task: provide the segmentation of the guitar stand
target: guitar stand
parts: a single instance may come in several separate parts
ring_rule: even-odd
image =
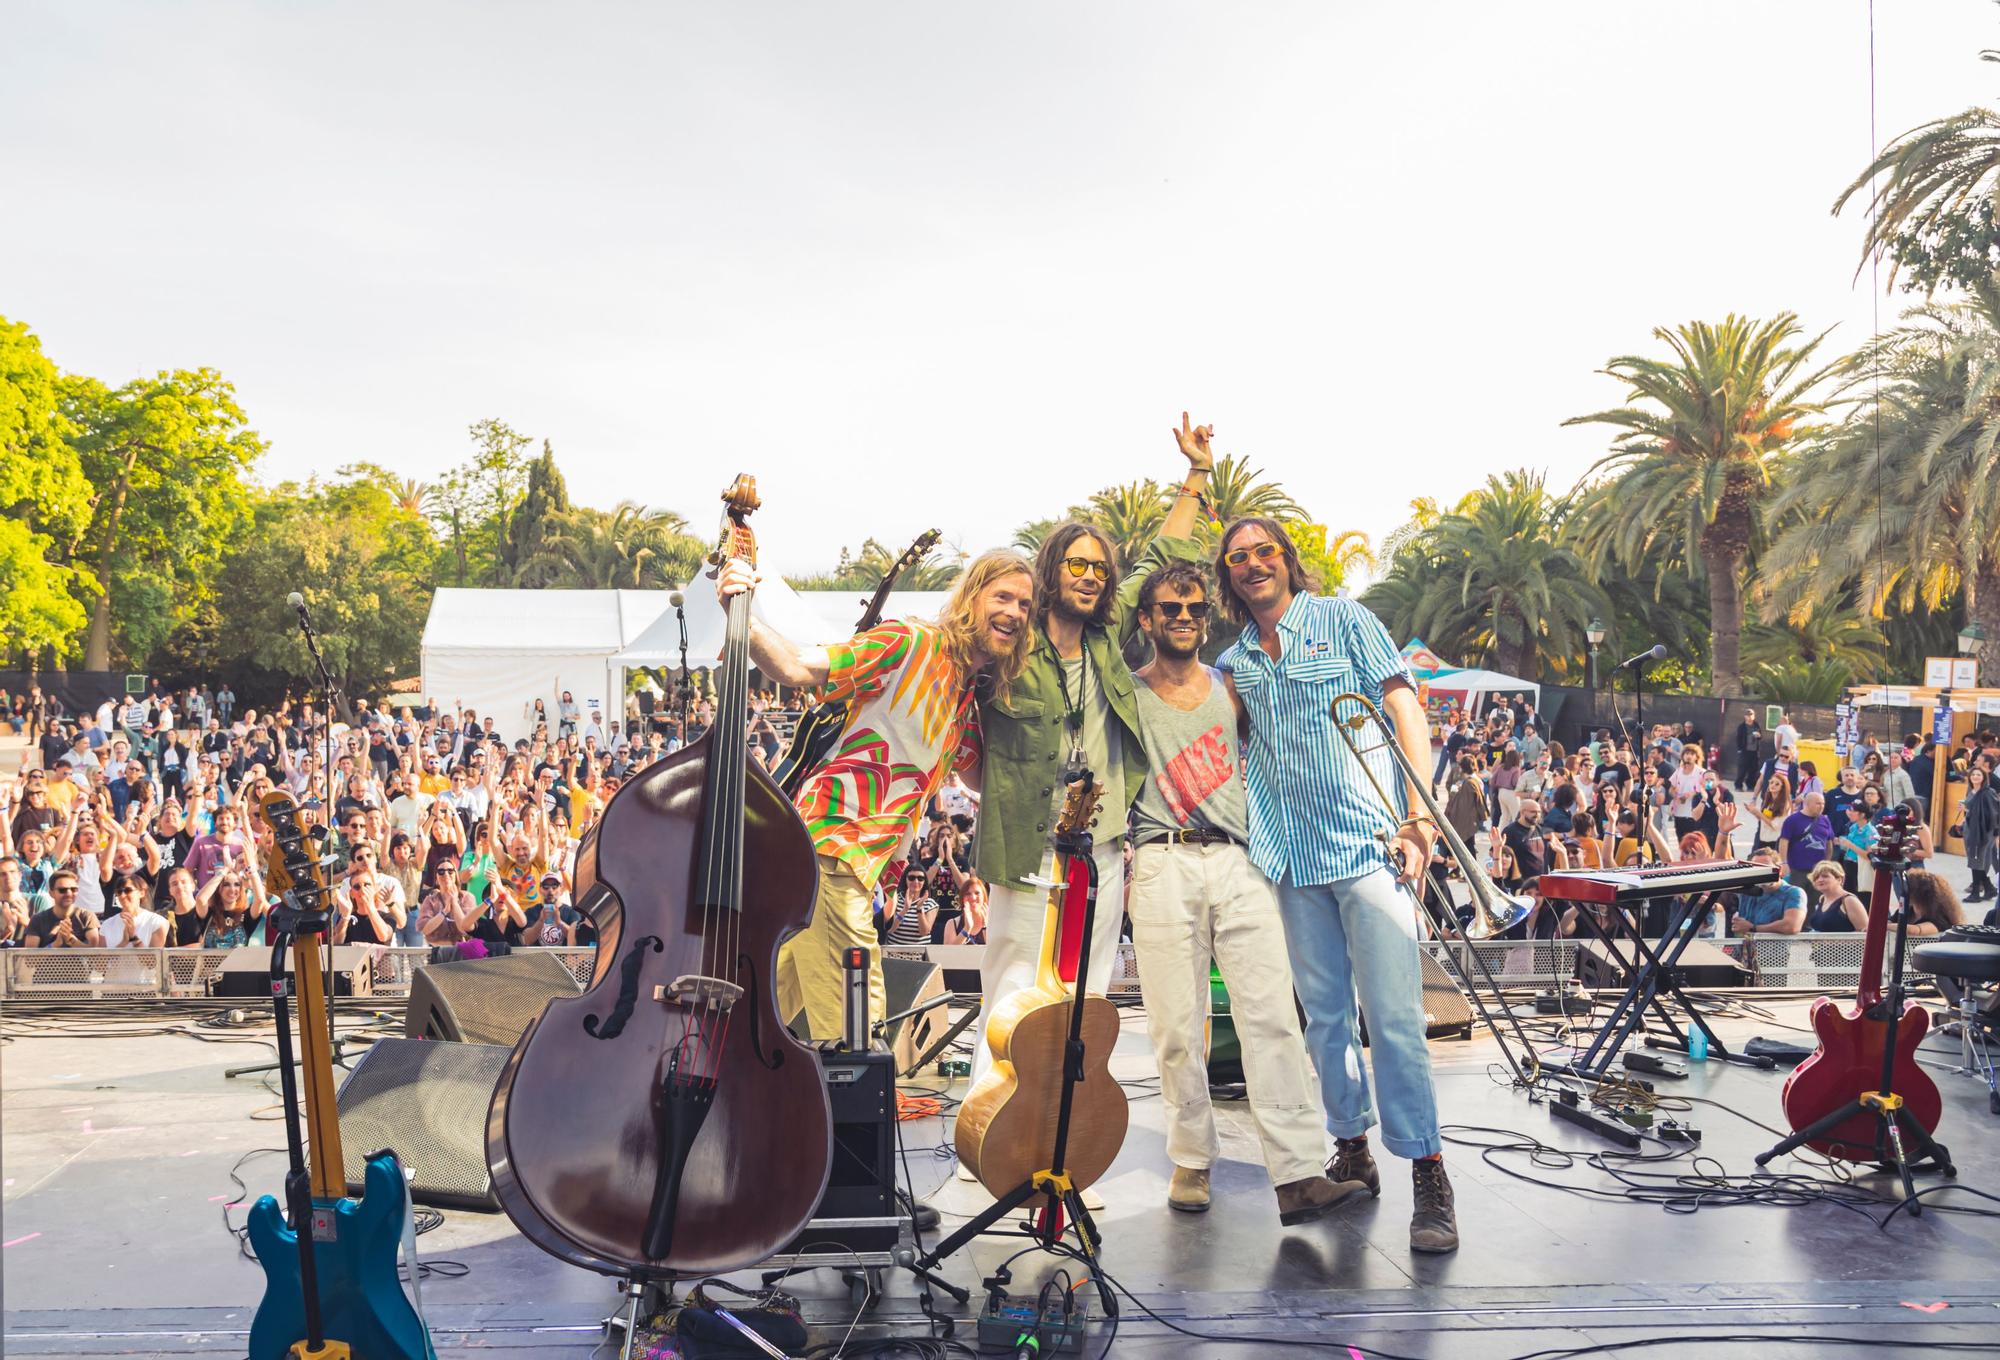
[[[1912,1179],[1915,1171],[1935,1171],[1950,1179],[1957,1175],[1948,1153],[1911,1114],[1902,1096],[1893,1090],[1897,1035],[1905,1002],[1904,978],[1908,917],[1907,903],[1899,903],[1893,910],[1897,930],[1890,984],[1880,1005],[1886,1008],[1881,1075],[1877,1090],[1863,1092],[1853,1101],[1839,1105],[1753,1159],[1757,1167],[1827,1134],[1857,1114],[1873,1117],[1876,1127],[1877,1164],[1900,1176],[1904,1204],[1913,1217],[1921,1217],[1922,1207]]]
[[[1117,1297],[1095,1264],[1103,1239],[1065,1167],[1075,1085],[1083,1078],[1085,1057],[1081,1001],[1086,990],[1098,889],[1092,837],[1087,828],[1054,838],[1057,854],[1085,867],[1086,893],[1076,971],[1076,988],[1071,1005],[1056,1132],[1049,1168],[1035,1173],[962,1226],[908,1268],[919,1280],[944,1290],[962,1305],[971,1295],[933,1273],[939,1263],[1038,1196],[1044,1200],[1031,1224],[1024,1224],[1019,1233],[1039,1243],[1045,1249],[1055,1248],[1073,1224],[1080,1255],[1098,1288],[1106,1318],[1118,1315]]]
[[[1696,1004],[1684,993],[1673,971],[1701,925],[1718,905],[1719,894],[1712,891],[1683,898],[1669,915],[1664,948],[1656,954],[1628,913],[1613,910],[1622,932],[1628,934],[1636,956],[1628,961],[1611,932],[1607,932],[1589,910],[1576,913],[1609,952],[1614,962],[1630,974],[1629,985],[1584,1053],[1567,1064],[1545,1063],[1546,1067],[1598,1082],[1608,1079],[1613,1061],[1635,1032],[1645,1030],[1649,1009],[1672,1038],[1645,1035],[1645,1046],[1687,1054],[1690,1038],[1678,1025],[1661,1000],[1662,990],[1671,995],[1706,1037],[1711,1058],[1737,1065],[1773,1071],[1773,1059],[1732,1053],[1710,1027]]]

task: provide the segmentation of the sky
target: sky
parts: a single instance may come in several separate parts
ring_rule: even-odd
[[[974,553],[1104,486],[1185,468],[1169,432],[1185,409],[1335,530],[1393,531],[1417,495],[1452,499],[1506,468],[1535,467],[1566,488],[1605,450],[1609,432],[1560,422],[1619,403],[1621,386],[1597,372],[1614,354],[1661,352],[1653,327],[1790,310],[1844,353],[1907,305],[1855,278],[1864,217],[1829,208],[1871,154],[1867,0],[1591,0],[1587,3],[934,4],[94,3],[12,0],[0,56],[0,314],[31,324],[58,365],[115,383],[163,368],[213,366],[228,376],[270,449],[259,474],[272,484],[367,459],[427,479],[467,458],[471,422],[494,416],[553,446],[575,500],[671,507],[706,532],[736,471],[759,477],[764,560],[788,572],[822,568],[870,535],[897,549],[927,526]],[[1991,0],[1877,0],[1874,112],[1879,140],[2000,96],[2000,70],[1977,59],[2000,35]]]

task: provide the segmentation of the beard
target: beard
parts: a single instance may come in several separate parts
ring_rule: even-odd
[[[1164,656],[1178,660],[1184,660],[1198,656],[1202,642],[1201,632],[1197,631],[1191,640],[1185,643],[1180,642],[1172,635],[1163,631],[1160,635],[1149,638],[1157,650]]]

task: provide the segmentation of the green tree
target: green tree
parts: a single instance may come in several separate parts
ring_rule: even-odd
[[[1544,658],[1562,672],[1584,653],[1583,631],[1589,619],[1605,612],[1609,605],[1565,531],[1573,503],[1548,494],[1542,474],[1521,470],[1494,477],[1406,546],[1386,576],[1362,596],[1397,637],[1422,636],[1442,654],[1496,666],[1500,671],[1530,679],[1539,678]]]
[[[685,521],[672,511],[652,510],[626,500],[610,512],[578,506],[550,517],[541,547],[522,567],[522,580],[528,585],[582,589],[678,588],[694,577],[706,555],[708,545],[685,532]]]
[[[1099,527],[1114,543],[1122,569],[1129,569],[1158,534],[1168,511],[1168,492],[1152,479],[1142,479],[1114,486],[1095,492],[1075,517]]]
[[[1264,469],[1250,467],[1244,458],[1231,454],[1219,458],[1204,492],[1211,521],[1226,526],[1235,519],[1247,515],[1264,515],[1283,522],[1309,520],[1310,516],[1278,482],[1264,480]]]
[[[1888,641],[1883,631],[1848,600],[1837,599],[1800,616],[1781,615],[1770,621],[1753,621],[1744,628],[1742,658],[1744,666],[1785,665],[1795,660],[1809,665],[1824,661],[1837,661],[1854,674],[1871,673],[1881,664]]]
[[[27,326],[0,317],[0,652],[25,651],[32,669],[46,647],[59,658],[69,654],[87,619],[78,598],[96,589],[95,576],[57,558],[58,543],[73,543],[90,521],[91,491],[70,438],[77,432],[63,409],[63,379]]]
[[[509,542],[508,562],[518,577],[522,568],[540,551],[548,535],[551,524],[571,509],[565,481],[554,459],[550,442],[544,439],[542,453],[527,467],[525,495],[508,528]]]
[[[304,593],[319,633],[321,649],[338,687],[350,697],[368,697],[388,680],[413,671],[432,592],[430,576],[436,552],[432,530],[423,517],[409,513],[381,486],[361,479],[322,488],[282,485],[255,507],[253,529],[221,568],[213,644],[220,655],[310,686],[319,678],[279,582]]]
[[[1909,270],[1911,286],[1928,294],[1945,283],[1975,291],[1990,287],[2000,258],[2000,235],[1996,235],[1994,205],[2000,198],[2000,114],[1975,106],[1959,114],[1928,122],[1890,141],[1833,204],[1836,215],[1859,195],[1864,195],[1871,220],[1863,246],[1863,261],[1887,255],[1891,264],[1887,286],[1893,290],[1904,270]],[[1981,51],[1982,61],[2000,63],[2000,51]]]
[[[518,433],[501,420],[486,417],[468,427],[477,451],[465,470],[479,506],[492,549],[490,585],[499,586],[512,579],[520,564],[510,559],[509,525],[526,480],[527,464],[523,451],[533,442],[529,436]]]
[[[1793,460],[1771,512],[1784,525],[1768,556],[1774,610],[1809,618],[1818,600],[1838,597],[1856,582],[1863,607],[1878,620],[1894,605],[1904,611],[1942,612],[1953,598],[1987,633],[1981,661],[1986,675],[2000,674],[2000,424],[2000,314],[1984,301],[1915,309],[1866,356],[1871,383],[1866,403],[1852,413],[1822,456]]]
[[[1755,696],[1771,702],[1832,705],[1840,701],[1852,681],[1853,672],[1846,661],[1832,658],[1815,661],[1794,658],[1779,663],[1767,662],[1756,664],[1750,672],[1750,687]]]
[[[233,387],[213,369],[165,371],[112,390],[93,380],[71,380],[66,395],[66,413],[78,430],[74,440],[85,477],[96,492],[89,524],[73,548],[72,562],[88,566],[95,575],[84,664],[95,671],[110,668],[114,626],[124,654],[138,665],[206,595],[224,552],[246,520],[250,502],[249,475],[264,446],[237,402]]]
[[[1669,360],[1637,355],[1615,356],[1602,372],[1627,384],[1629,405],[1569,419],[1565,424],[1601,423],[1623,431],[1591,471],[1613,474],[1589,494],[1607,499],[1611,512],[1595,517],[1608,533],[1604,546],[1629,569],[1643,561],[1662,538],[1678,538],[1687,560],[1707,581],[1712,632],[1712,682],[1718,694],[1740,693],[1739,649],[1743,623],[1742,576],[1760,535],[1774,460],[1791,448],[1816,441],[1823,429],[1808,422],[1828,409],[1812,393],[1842,369],[1844,360],[1817,368],[1809,367],[1824,334],[1800,344],[1797,317],[1788,311],[1765,323],[1731,315],[1718,325],[1697,322],[1653,333],[1672,352]]]

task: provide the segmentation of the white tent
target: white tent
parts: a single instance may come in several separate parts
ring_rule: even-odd
[[[1485,696],[1496,694],[1513,695],[1531,693],[1539,711],[1541,695],[1539,684],[1490,670],[1476,668],[1442,672],[1421,683],[1426,694],[1448,696],[1461,700],[1470,712],[1478,713]]]
[[[778,577],[767,577],[753,596],[753,615],[778,634],[801,646],[821,646],[850,639],[868,599],[864,592],[826,591],[797,592]],[[720,655],[725,635],[725,616],[710,581],[702,577],[684,592],[689,664],[699,670],[713,665]],[[612,659],[621,667],[646,666],[674,669],[680,664],[680,620],[671,607]],[[891,592],[882,615],[889,619],[908,617],[934,619],[947,597],[947,592]]]
[[[559,695],[566,688],[583,711],[585,725],[593,708],[601,712],[605,723],[622,718],[624,666],[614,659],[664,613],[671,619],[669,592],[656,590],[525,590],[445,588],[436,590],[421,644],[422,695],[448,707],[457,701],[483,718],[491,714],[499,731],[510,740],[530,734],[527,715],[535,698],[543,699],[553,729]]]

